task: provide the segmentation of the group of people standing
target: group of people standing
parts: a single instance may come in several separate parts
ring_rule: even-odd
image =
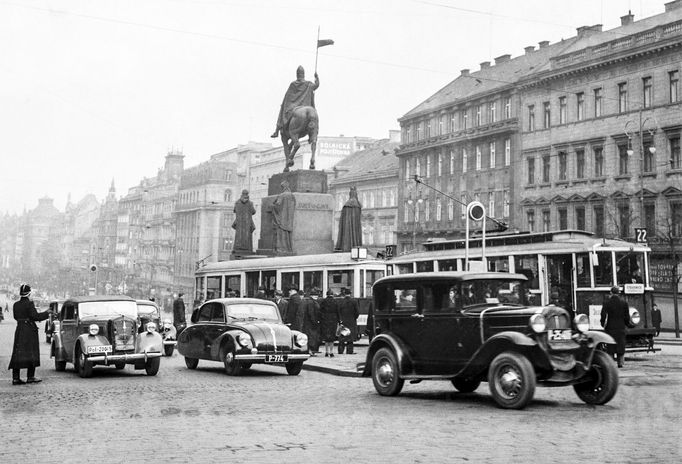
[[[281,290],[275,291],[275,300],[285,324],[289,324],[291,329],[301,331],[307,335],[310,353],[313,357],[318,353],[322,342],[325,346],[325,357],[333,357],[334,342],[338,340],[338,354],[354,354],[354,341],[357,337],[357,319],[359,315],[359,309],[358,302],[353,298],[349,289],[343,289],[343,298],[337,300],[332,290],[327,290],[325,298],[320,299],[320,290],[312,289],[301,293],[298,289],[290,289],[288,301]]]

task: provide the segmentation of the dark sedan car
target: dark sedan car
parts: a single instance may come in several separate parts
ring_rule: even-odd
[[[503,408],[521,409],[532,400],[536,384],[548,386],[572,386],[579,397],[588,404],[605,404],[615,396],[618,384],[618,374],[613,360],[598,347],[614,343],[614,339],[601,331],[589,331],[589,319],[582,313],[572,319],[569,311],[557,306],[527,306],[525,287],[527,278],[522,274],[461,272],[425,272],[381,278],[373,286],[375,328],[377,332],[369,347],[364,375],[372,376],[375,388],[382,395],[392,396],[400,393],[405,380],[415,383],[425,380],[449,380],[460,392],[474,392],[482,381],[487,381],[494,400]]]
[[[271,301],[248,298],[226,298],[207,301],[192,313],[192,324],[179,334],[177,347],[179,353],[185,357],[186,366],[190,369],[195,369],[200,359],[223,362],[227,375],[238,375],[253,364],[265,364],[284,365],[289,375],[299,375],[305,360],[309,359],[308,348],[308,337],[303,333],[293,330],[283,324],[277,306]]]

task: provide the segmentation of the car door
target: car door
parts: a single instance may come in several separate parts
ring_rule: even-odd
[[[76,304],[73,302],[68,302],[63,305],[60,317],[59,331],[61,344],[66,354],[66,360],[69,362],[73,362],[73,352],[76,338],[78,337],[78,330]]]

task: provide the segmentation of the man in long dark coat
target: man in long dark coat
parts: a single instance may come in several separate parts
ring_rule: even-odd
[[[176,329],[178,337],[186,325],[186,310],[183,298],[183,293],[179,293],[178,297],[174,300],[173,305],[173,313],[174,319],[173,323]]]
[[[319,313],[319,305],[317,301],[312,298],[311,291],[309,290],[304,293],[298,313],[302,315],[302,327],[301,331],[308,336],[308,343],[309,351],[312,356],[315,356],[319,349],[320,340],[319,327],[319,322],[320,318]]]
[[[282,290],[277,289],[275,292],[275,302],[279,310],[282,320],[285,324],[287,320],[288,304],[287,300],[284,299]]]
[[[619,292],[619,288],[614,286],[611,290],[611,296],[602,307],[600,321],[606,332],[613,337],[616,342],[615,351],[618,367],[623,367],[624,362],[625,344],[625,328],[630,324],[629,308],[628,304],[618,296]],[[613,355],[613,345],[607,345],[610,354]]]
[[[327,292],[327,296],[320,303],[320,337],[325,343],[325,357],[333,357],[333,345],[336,338],[336,331],[341,319],[339,309],[332,290],[330,288]]]
[[[299,316],[299,310],[301,302],[301,297],[298,293],[298,290],[294,288],[290,289],[290,293],[287,312],[285,322],[286,324],[290,324],[291,329],[300,331],[302,327],[299,325],[301,320]]]
[[[341,319],[341,324],[350,330],[350,335],[346,337],[339,337],[338,346],[338,353],[343,355],[345,347],[347,347],[347,354],[354,354],[354,347],[353,343],[357,336],[357,319],[359,316],[359,309],[358,302],[352,298],[350,289],[346,288],[344,297],[339,304],[339,311]]]
[[[33,301],[29,299],[31,292],[31,287],[26,284],[20,285],[20,300],[14,303],[13,308],[13,314],[17,324],[14,340],[12,356],[8,368],[12,370],[13,385],[18,385],[28,383],[37,383],[42,381],[35,377],[35,368],[40,365],[39,339],[38,334],[38,327],[35,322],[45,320],[48,318],[50,311],[41,312],[37,312]],[[27,369],[27,380],[23,381],[20,377],[20,369]]]

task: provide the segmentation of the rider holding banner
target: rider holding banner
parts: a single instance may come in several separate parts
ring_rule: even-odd
[[[275,132],[270,136],[277,139],[280,131],[286,128],[292,112],[296,107],[303,106],[315,107],[314,100],[314,92],[319,86],[319,78],[317,72],[315,74],[315,82],[306,81],[304,68],[300,66],[296,70],[297,79],[290,84],[283,99],[278,117]]]

